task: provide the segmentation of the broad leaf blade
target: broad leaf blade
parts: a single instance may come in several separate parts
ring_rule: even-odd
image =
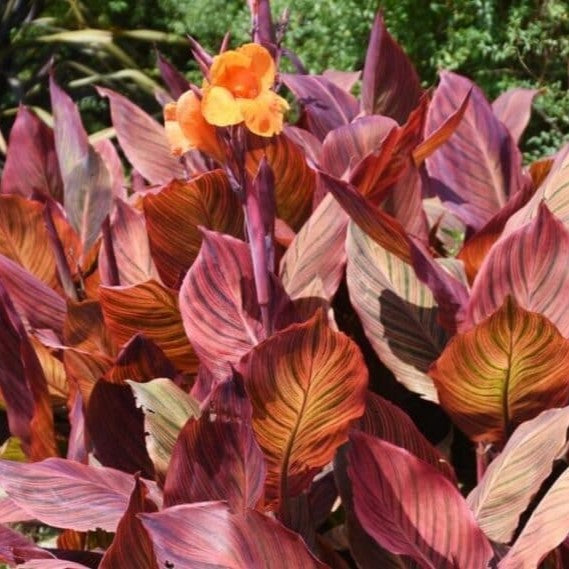
[[[212,567],[271,567],[271,569],[325,569],[326,566],[318,561],[310,554],[300,536],[284,528],[279,522],[255,511],[249,511],[245,514],[232,513],[227,505],[221,502],[211,502],[176,506],[155,514],[141,514],[142,523],[151,537],[160,567],[167,567],[169,563],[177,569],[190,569]]]
[[[530,118],[532,104],[535,96],[539,94],[539,89],[512,88],[499,96],[492,104],[492,109],[497,118],[504,123],[510,132],[514,140],[519,143],[521,138]]]
[[[355,510],[362,527],[381,545],[394,553],[409,555],[424,567],[435,569],[479,569],[486,567],[493,554],[490,544],[477,525],[472,513],[456,488],[432,466],[418,459],[406,451],[388,443],[360,433],[352,433],[349,454],[349,475],[352,480]]]
[[[520,516],[526,509],[543,482],[551,472],[554,460],[561,458],[565,452],[567,443],[567,431],[569,427],[569,408],[546,410],[535,418],[520,425],[516,430],[498,457],[491,462],[478,485],[468,496],[467,501],[484,533],[495,542],[509,543],[518,525]]]
[[[265,455],[268,469],[266,488],[268,500],[278,504],[289,496],[298,495],[306,486],[316,472],[331,460],[337,447],[346,441],[350,422],[363,414],[367,372],[362,356],[356,345],[343,334],[330,330],[325,323],[324,314],[320,311],[311,320],[302,324],[295,324],[275,334],[253,349],[244,359],[241,366],[247,391],[253,406],[253,427],[258,441]]]
[[[472,440],[503,444],[518,424],[537,416],[543,409],[566,405],[569,400],[569,343],[544,316],[526,311],[517,305],[511,297],[507,297],[499,310],[468,332],[456,335],[429,372],[438,390],[440,403],[454,421]]]

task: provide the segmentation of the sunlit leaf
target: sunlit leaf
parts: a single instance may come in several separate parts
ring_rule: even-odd
[[[538,89],[512,88],[500,95],[492,104],[492,109],[495,115],[506,125],[515,141],[519,143],[523,133],[530,119],[532,103],[534,99],[540,92]]]

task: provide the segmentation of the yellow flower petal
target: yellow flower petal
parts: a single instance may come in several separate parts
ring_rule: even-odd
[[[275,80],[276,68],[275,63],[271,55],[267,49],[260,45],[255,43],[251,43],[241,46],[237,51],[241,54],[246,55],[250,60],[248,68],[259,81],[261,86],[261,90],[266,90],[272,87]]]
[[[243,121],[243,116],[239,105],[230,91],[223,87],[211,86],[204,89],[201,105],[201,111],[207,122],[212,125],[221,126],[227,126],[237,124]]]
[[[265,137],[269,137],[280,133],[283,128],[283,114],[289,107],[288,103],[281,97],[272,91],[268,90],[262,92],[259,96],[254,99],[239,99],[238,102],[247,128],[255,134]]]

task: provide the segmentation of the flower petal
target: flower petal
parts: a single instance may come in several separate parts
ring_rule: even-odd
[[[246,55],[250,60],[248,67],[255,77],[259,80],[262,90],[266,90],[273,86],[275,79],[276,67],[273,59],[268,50],[262,46],[255,43],[250,43],[242,46],[236,50],[241,54]]]
[[[206,120],[210,125],[223,126],[227,126],[237,124],[243,121],[243,116],[239,105],[229,90],[222,87],[212,86],[205,88],[201,105],[201,110]]]
[[[255,134],[265,137],[269,137],[280,133],[283,128],[283,114],[289,107],[287,101],[272,91],[268,90],[262,92],[259,96],[254,99],[238,99],[238,101],[245,124],[248,129]]]

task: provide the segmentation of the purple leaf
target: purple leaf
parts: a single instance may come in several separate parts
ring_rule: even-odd
[[[55,557],[52,554],[36,545],[31,539],[27,538],[16,532],[4,526],[0,526],[0,562],[7,563],[11,566],[33,559],[52,559]]]
[[[190,89],[190,83],[157,49],[156,51],[158,68],[162,78],[168,89],[173,99],[177,100],[182,94]]]
[[[400,124],[405,123],[411,111],[417,107],[422,92],[418,76],[413,65],[401,48],[386,29],[382,14],[379,12],[376,16],[369,41],[362,78],[362,109],[365,114],[378,114],[390,116]]]
[[[530,118],[532,104],[535,97],[540,91],[536,89],[513,88],[501,94],[492,104],[492,109],[497,118],[505,124],[516,143],[518,144]]]

